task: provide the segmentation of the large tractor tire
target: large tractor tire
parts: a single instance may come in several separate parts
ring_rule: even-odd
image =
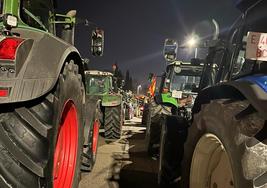
[[[266,152],[267,148],[266,141],[263,143],[253,137],[266,125],[264,119],[255,110],[247,110],[250,108],[248,101],[217,100],[213,100],[208,104],[202,106],[201,111],[195,115],[193,124],[190,128],[188,138],[185,144],[185,153],[182,165],[182,187],[199,188],[209,187],[238,188],[253,188],[253,181],[257,187],[263,187],[259,182],[266,182],[266,165],[267,161]]]
[[[78,187],[80,176],[80,171],[82,148],[84,139],[83,134],[82,111],[84,90],[80,75],[78,73],[78,66],[71,62],[65,65],[63,73],[60,76],[56,88],[48,95],[33,101],[17,104],[13,104],[1,105],[0,112],[0,188],[7,188],[14,187],[19,188],[74,188]]]
[[[122,130],[122,124],[123,124],[122,110],[120,104],[119,106],[111,107],[105,107],[104,124],[105,135],[105,139],[120,139]]]
[[[159,150],[160,141],[161,129],[162,116],[161,111],[162,113],[162,109],[161,105],[157,105],[154,100],[149,104],[147,117],[146,132],[146,145],[148,154],[151,155],[158,154]]]
[[[178,187],[181,179],[181,163],[183,158],[184,150],[184,143],[187,137],[188,121],[182,117],[172,116],[165,116],[165,120],[162,126],[160,142],[160,156],[159,161],[158,182],[161,188],[170,187]]]
[[[147,102],[144,106],[144,108],[142,118],[142,125],[146,125],[147,124],[149,109],[149,105]]]
[[[97,156],[98,143],[99,137],[99,131],[101,124],[102,115],[98,106],[95,103],[98,101],[89,101],[90,104],[86,107],[85,115],[84,115],[86,119],[85,122],[90,124],[89,125],[89,130],[85,130],[86,134],[87,138],[88,137],[83,147],[83,153],[82,164],[81,168],[82,172],[91,172],[95,164]]]
[[[131,120],[129,109],[130,108],[126,105],[124,109],[124,119],[127,120]]]

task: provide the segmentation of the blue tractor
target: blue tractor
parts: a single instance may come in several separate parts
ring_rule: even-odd
[[[164,162],[161,167],[165,170],[163,179],[168,186],[177,184],[184,188],[224,187],[246,188],[267,187],[267,88],[267,1],[262,0],[254,1],[248,1],[244,0],[235,2],[242,14],[234,24],[229,31],[228,37],[210,42],[209,53],[205,60],[204,68],[200,84],[202,88],[199,92],[194,104],[192,111],[193,116],[191,125],[188,129],[182,130],[178,128],[174,129],[172,125],[167,125],[167,130],[172,131],[172,137],[168,139],[168,144],[173,146],[168,154],[169,158],[165,158]],[[186,134],[182,139],[186,140],[185,142],[178,136]],[[176,140],[176,144],[170,143]],[[173,136],[175,131],[178,134]]]
[[[258,1],[239,1],[237,5],[243,13],[229,32],[228,38],[224,41],[219,41],[212,52],[208,55],[205,69],[210,75],[205,84],[210,85],[205,88],[199,93],[194,105],[193,112],[193,122],[188,131],[188,135],[187,140],[184,146],[184,155],[182,165],[182,183],[183,187],[198,188],[207,187],[234,187],[238,188],[253,187],[263,187],[267,186],[267,96],[267,25],[267,2],[263,0]]]

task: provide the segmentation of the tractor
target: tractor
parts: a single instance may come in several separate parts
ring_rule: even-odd
[[[161,187],[167,187],[172,186],[166,182],[174,181],[173,177],[177,172],[172,169],[173,166],[176,167],[177,163],[182,156],[179,150],[172,151],[175,147],[179,146],[181,140],[184,140],[186,135],[185,133],[191,122],[192,116],[192,108],[195,100],[196,100],[200,86],[200,82],[202,78],[204,63],[202,60],[193,57],[190,62],[180,61],[176,60],[178,46],[174,40],[168,39],[167,45],[171,45],[170,41],[173,41],[173,46],[177,46],[176,48],[171,48],[170,50],[166,50],[166,44],[165,42],[164,56],[168,64],[166,70],[162,78],[161,88],[155,96],[153,105],[162,110],[160,110],[155,114],[161,118],[153,122],[151,118],[150,134],[153,135],[154,140],[151,139],[151,144],[157,146],[149,150],[159,157],[159,161],[158,182]],[[169,173],[170,170],[173,173]]]
[[[119,139],[121,135],[123,120],[122,96],[122,95],[114,91],[113,84],[117,84],[113,80],[113,74],[109,72],[106,72],[94,70],[90,70],[85,72],[86,84],[86,97],[88,100],[93,102],[98,100],[100,105],[101,113],[101,122],[104,127],[105,133],[105,139]],[[95,108],[91,109],[94,110]]]
[[[74,46],[74,30],[76,23],[76,11],[71,11],[64,15],[55,13],[55,0],[0,0],[1,19],[0,24],[0,148],[0,188],[19,187],[74,188],[78,187],[82,169],[92,168],[93,157],[96,153],[99,122],[97,107],[93,113],[87,111],[88,107],[86,102],[85,89],[84,63],[78,51]],[[93,55],[101,56],[103,52],[103,30],[95,29],[92,33],[92,41],[91,50]]]
[[[165,46],[165,57],[167,62],[167,66],[165,72],[161,77],[161,81],[159,89],[156,93],[155,97],[151,99],[151,102],[149,103],[147,119],[146,123],[147,127],[146,138],[147,148],[148,154],[158,156],[160,151],[160,143],[162,133],[162,130],[166,127],[162,126],[165,124],[166,117],[171,116],[178,116],[178,109],[182,104],[183,108],[183,114],[189,121],[191,113],[192,104],[197,95],[197,91],[202,73],[203,67],[203,63],[200,63],[200,61],[190,62],[177,61],[176,58],[177,43],[173,40],[169,39],[166,39]]]
[[[192,110],[192,121],[189,125],[188,129],[183,127],[181,122],[177,118],[176,123],[170,119],[166,132],[173,132],[169,137],[165,145],[169,144],[170,152],[161,165],[164,169],[164,174],[162,178],[165,182],[165,186],[178,186],[186,188],[222,187],[249,188],[258,188],[267,186],[267,120],[267,60],[266,56],[267,46],[267,26],[266,28],[267,15],[266,10],[267,6],[267,2],[263,0],[236,0],[236,6],[243,13],[229,30],[226,37],[220,36],[218,39],[208,42],[209,52],[205,60],[202,77],[200,83],[200,89],[194,103]]]

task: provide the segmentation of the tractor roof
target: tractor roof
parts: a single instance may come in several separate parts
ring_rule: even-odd
[[[85,74],[90,75],[107,76],[113,76],[113,74],[109,72],[107,72],[96,70],[88,70],[90,71],[85,71]]]

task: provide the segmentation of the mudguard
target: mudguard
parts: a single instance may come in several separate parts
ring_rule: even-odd
[[[223,83],[220,84],[215,86],[209,87],[201,91],[196,99],[194,106],[192,110],[194,114],[199,112],[201,109],[201,105],[209,103],[211,100],[220,99],[244,99],[248,100],[251,105],[255,108],[264,119],[267,119],[267,92],[256,82],[251,79],[247,79],[245,78],[235,81],[234,81]]]
[[[17,53],[17,57],[22,57],[26,55],[21,61],[17,61],[17,58],[15,63],[20,67],[14,78],[4,77],[0,75],[0,88],[9,88],[9,96],[0,98],[0,104],[3,103],[21,102],[30,100],[35,99],[48,93],[55,85],[58,79],[60,73],[65,62],[70,59],[70,55],[75,60],[77,64],[81,64],[81,59],[78,51],[75,47],[56,37],[49,33],[43,32],[37,30],[33,30],[18,28],[11,31],[20,35],[20,37],[29,41],[27,46],[30,51],[26,54],[24,49],[18,49]]]
[[[155,96],[155,100],[157,104],[161,104],[167,106],[173,106],[177,108],[179,107],[179,105],[177,99],[172,97],[171,94],[172,93],[165,93],[163,94],[157,95]]]

